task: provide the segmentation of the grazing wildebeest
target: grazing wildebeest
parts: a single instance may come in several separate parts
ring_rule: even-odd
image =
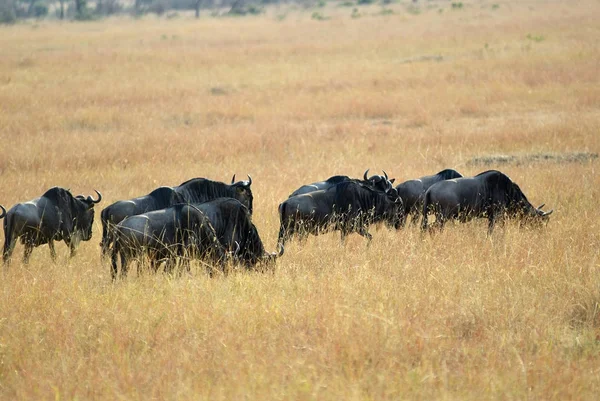
[[[225,249],[230,252],[235,254],[235,259],[249,267],[251,267],[262,262],[271,262],[284,253],[284,249],[281,245],[278,253],[267,253],[265,250],[255,225],[252,223],[249,211],[245,206],[235,199],[227,198],[221,198],[214,200],[194,205],[199,209],[209,218],[215,230],[217,237]]]
[[[424,231],[428,226],[428,213],[433,212],[436,217],[435,226],[441,229],[447,220],[454,219],[464,222],[477,217],[487,217],[489,222],[488,229],[488,234],[492,233],[496,221],[502,221],[506,218],[518,218],[524,221],[545,221],[553,211],[545,212],[541,210],[544,205],[537,208],[533,207],[516,183],[503,173],[495,170],[489,170],[472,177],[466,177],[442,181],[432,185],[426,193],[423,206],[423,218],[422,227]]]
[[[404,205],[406,219],[410,215],[412,218],[412,223],[416,225],[422,210],[423,201],[426,191],[434,184],[441,181],[462,177],[462,175],[456,171],[451,169],[445,169],[436,174],[406,181],[395,187],[399,195],[402,199]],[[406,220],[404,220],[403,225],[405,224]]]
[[[27,263],[34,247],[48,243],[52,259],[57,258],[53,242],[62,240],[70,247],[71,257],[75,254],[77,246],[80,240],[87,241],[92,238],[92,227],[94,216],[94,205],[101,201],[102,195],[96,190],[99,199],[95,200],[90,196],[86,197],[79,195],[74,197],[67,189],[55,187],[48,190],[40,197],[27,202],[16,204],[6,214],[4,225],[5,240],[3,255],[4,264],[10,264],[10,259],[18,238],[25,247],[23,261]]]
[[[251,190],[252,178],[248,176],[250,180],[235,182],[235,174],[230,185],[224,183],[201,178],[191,179],[175,187],[161,187],[144,196],[128,200],[117,201],[101,211],[101,219],[103,232],[101,246],[103,256],[108,250],[109,245],[113,242],[110,228],[120,222],[127,217],[162,209],[181,203],[193,203],[202,202],[221,197],[231,197],[239,200],[252,211],[253,196]]]
[[[289,195],[290,198],[294,196],[300,195],[319,190],[325,190],[341,182],[352,181],[360,182],[359,180],[353,179],[347,176],[339,175],[330,177],[326,180],[305,185],[299,188]],[[392,188],[392,183],[396,180],[394,179],[389,180],[386,172],[384,171],[384,176],[378,175],[374,175],[368,178],[368,173],[369,169],[367,169],[364,174],[362,183],[373,186],[375,188],[386,192]]]
[[[128,265],[131,259],[147,256],[150,261],[152,269],[156,271],[159,263],[166,261],[165,271],[171,272],[178,257],[183,258],[185,266],[189,267],[189,258],[208,260],[215,264],[224,263],[225,253],[224,248],[218,240],[214,229],[207,216],[192,204],[179,204],[168,208],[128,217],[115,226],[112,247],[112,264],[111,273],[113,280],[117,278],[118,266],[118,255],[121,260],[121,276],[127,275]]]
[[[393,188],[387,192],[379,191],[370,186],[353,181],[345,181],[337,184],[325,190],[320,190],[289,198],[279,205],[280,222],[279,243],[283,245],[288,239],[297,234],[303,237],[309,234],[317,235],[322,231],[340,230],[342,242],[349,233],[356,232],[370,240],[372,236],[368,232],[368,226],[373,223],[384,221],[390,226],[399,228],[404,212],[402,201]]]

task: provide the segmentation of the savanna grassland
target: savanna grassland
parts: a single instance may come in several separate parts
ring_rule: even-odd
[[[6,206],[37,197],[56,184],[87,195],[98,189],[105,196],[96,213],[94,237],[70,260],[65,244],[57,244],[58,262],[53,265],[46,245],[35,250],[30,265],[21,264],[21,244],[0,280],[0,399],[107,399],[111,400],[188,399],[372,400],[597,399],[600,389],[600,179],[598,159],[568,157],[575,152],[600,152],[600,2],[592,1],[491,2],[484,0],[453,7],[447,2],[393,5],[361,7],[353,19],[350,8],[330,4],[316,11],[281,7],[252,18],[113,19],[87,23],[29,23],[0,27],[0,203]],[[356,234],[341,246],[338,233],[291,242],[271,273],[237,271],[210,279],[199,266],[183,277],[144,273],[111,283],[108,263],[101,263],[99,210],[117,200],[146,194],[159,185],[175,185],[197,175],[229,182],[232,174],[253,176],[254,221],[268,250],[274,251],[279,225],[277,207],[296,187],[337,174],[361,176],[365,169],[385,170],[399,182],[452,167],[469,176],[491,168],[500,169],[518,183],[532,203],[555,211],[544,229],[505,224],[488,237],[486,221],[451,225],[432,237],[411,226],[399,231],[371,227],[372,245]],[[499,164],[496,155],[516,155],[518,162]],[[555,156],[545,161],[533,156],[542,154]],[[483,156],[491,164],[472,163]]]

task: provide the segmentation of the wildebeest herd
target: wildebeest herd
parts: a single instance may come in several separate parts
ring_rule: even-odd
[[[523,222],[544,222],[552,212],[533,207],[521,190],[507,175],[495,170],[485,171],[473,177],[464,177],[454,170],[446,169],[436,174],[404,182],[394,187],[387,174],[368,176],[368,169],[360,180],[340,175],[300,187],[279,205],[280,227],[276,253],[266,252],[252,218],[253,205],[252,178],[235,182],[235,174],[229,184],[197,177],[174,187],[159,187],[146,195],[113,203],[101,211],[102,230],[101,253],[103,257],[110,255],[112,279],[118,278],[119,257],[121,275],[127,274],[128,265],[132,259],[148,258],[151,269],[157,270],[161,263],[165,263],[165,271],[172,271],[178,260],[187,270],[191,259],[201,260],[211,271],[223,269],[227,260],[249,267],[271,262],[283,255],[285,242],[295,236],[304,237],[330,231],[341,231],[342,242],[348,234],[355,232],[371,240],[369,225],[380,222],[396,229],[404,227],[409,216],[415,225],[421,216],[423,231],[441,230],[447,220],[467,221],[473,218],[488,218],[488,234],[492,233],[495,224],[507,218],[516,218]],[[2,262],[8,266],[18,238],[24,246],[23,261],[27,263],[34,247],[48,243],[52,260],[56,258],[54,241],[63,241],[70,247],[71,257],[75,254],[78,242],[91,240],[95,205],[103,199],[97,190],[97,199],[81,195],[73,196],[68,189],[55,187],[46,191],[41,197],[15,205],[7,211],[1,205],[5,239]],[[429,224],[429,213],[435,216],[435,223]]]

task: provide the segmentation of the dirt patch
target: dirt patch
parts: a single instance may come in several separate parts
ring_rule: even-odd
[[[569,153],[539,153],[519,155],[490,155],[474,157],[467,162],[467,166],[498,164],[496,165],[511,164],[519,165],[540,162],[567,163],[574,163],[572,162],[584,163],[598,158],[598,153],[582,152],[571,152]]]

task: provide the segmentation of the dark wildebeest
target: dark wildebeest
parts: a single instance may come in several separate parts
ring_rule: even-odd
[[[464,222],[477,217],[487,217],[489,221],[488,234],[492,233],[496,221],[501,221],[505,218],[519,218],[523,221],[545,221],[553,211],[546,212],[542,211],[543,204],[538,208],[533,207],[521,190],[508,176],[498,171],[490,170],[479,174],[474,177],[466,177],[448,180],[439,182],[430,187],[425,196],[423,208],[423,218],[422,227],[424,231],[428,226],[428,213],[433,212],[436,217],[435,226],[442,228],[447,220],[454,219]]]
[[[434,184],[441,181],[462,177],[462,175],[456,171],[451,169],[445,169],[436,174],[406,181],[395,187],[399,195],[402,199],[404,205],[406,219],[410,214],[412,217],[412,223],[416,225],[422,210],[423,201],[426,191]],[[406,220],[404,220],[403,225],[405,224]]]
[[[74,197],[69,191],[63,188],[55,187],[45,192],[41,197],[27,202],[16,204],[6,214],[4,225],[5,241],[3,255],[3,262],[8,265],[18,237],[25,247],[23,262],[28,263],[33,248],[48,243],[52,259],[57,258],[53,242],[62,240],[70,247],[71,257],[75,254],[77,246],[80,240],[87,241],[92,238],[92,226],[94,218],[94,205],[102,200],[101,193],[96,191],[99,199],[95,200],[90,196],[86,197],[79,195]]]
[[[249,267],[251,267],[262,262],[272,262],[278,257],[282,256],[284,252],[283,246],[280,246],[278,253],[267,253],[265,250],[257,230],[251,220],[251,216],[248,209],[237,200],[229,198],[221,198],[214,200],[194,205],[199,209],[209,218],[216,232],[217,237],[225,249],[230,252],[235,254],[235,259]]]
[[[109,245],[113,242],[110,227],[117,224],[127,217],[162,209],[181,203],[198,203],[221,197],[231,197],[239,200],[252,211],[253,196],[251,190],[252,178],[248,176],[250,180],[235,182],[235,174],[230,185],[224,183],[201,178],[191,179],[175,187],[161,187],[144,196],[128,200],[117,201],[101,211],[102,230],[103,228],[101,247],[103,256],[108,250]]]
[[[341,182],[350,181],[362,182],[355,179],[351,179],[349,176],[337,175],[331,177],[326,180],[305,185],[299,188],[289,195],[289,198],[315,191],[321,190],[325,190]],[[379,175],[375,175],[368,177],[369,168],[364,172],[362,184],[370,185],[376,189],[386,192],[392,188],[392,183],[396,180],[394,179],[389,180],[386,172],[384,171],[384,176]]]
[[[282,245],[295,234],[304,237],[309,234],[317,235],[322,231],[340,230],[342,242],[349,233],[356,232],[370,240],[372,236],[368,232],[368,226],[373,223],[384,221],[390,226],[399,229],[404,212],[402,201],[393,188],[387,192],[379,191],[369,186],[353,181],[346,181],[335,185],[326,190],[320,190],[289,198],[279,205],[280,222],[279,243]]]
[[[115,226],[112,247],[112,264],[111,273],[113,280],[117,277],[118,268],[117,263],[118,255],[121,260],[121,277],[127,274],[129,261],[133,258],[148,256],[152,269],[156,271],[161,262],[166,261],[165,271],[170,272],[174,266],[177,257],[183,258],[185,266],[189,268],[189,258],[209,260],[215,264],[224,263],[225,251],[218,239],[214,229],[207,216],[193,205],[185,204],[179,204],[168,208],[128,217]]]

